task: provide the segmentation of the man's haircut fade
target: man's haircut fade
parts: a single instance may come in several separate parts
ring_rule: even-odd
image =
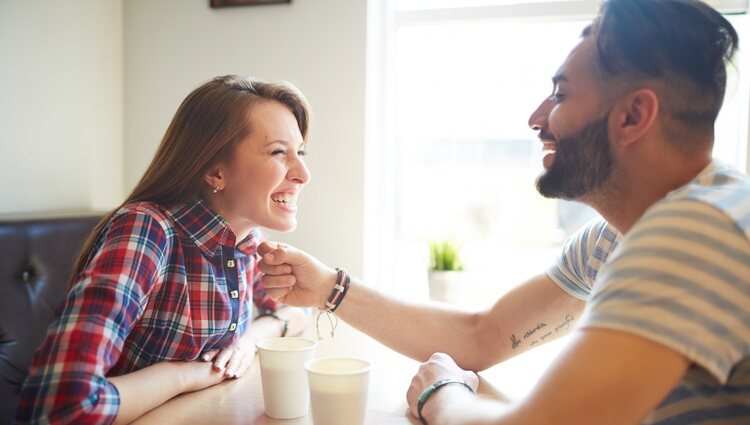
[[[612,77],[624,77],[625,81],[659,80],[664,82],[662,96],[662,112],[683,126],[698,130],[711,130],[723,102],[727,79],[726,67],[738,46],[738,36],[736,30],[721,14],[704,3],[696,0],[604,0],[599,15],[591,26],[585,30],[583,36],[595,33],[600,66],[604,73]]]

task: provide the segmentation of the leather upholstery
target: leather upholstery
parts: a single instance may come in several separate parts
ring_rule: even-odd
[[[20,387],[28,372],[28,367],[36,348],[43,338],[57,306],[67,292],[69,274],[82,243],[101,217],[92,213],[85,216],[56,218],[26,218],[5,219],[0,216],[0,424],[12,424],[18,402]]]

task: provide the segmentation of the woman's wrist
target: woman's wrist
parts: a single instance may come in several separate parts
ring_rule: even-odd
[[[260,314],[255,317],[254,321],[260,320],[264,318],[268,318],[268,320],[274,320],[280,327],[280,332],[279,336],[283,337],[287,335],[289,330],[289,320],[285,318],[273,311],[269,311]]]
[[[176,387],[179,395],[186,392],[194,391],[193,387],[197,381],[195,371],[202,367],[210,368],[210,362],[204,362],[198,360],[194,361],[167,361],[155,364],[153,367],[162,368],[168,375],[176,378]]]

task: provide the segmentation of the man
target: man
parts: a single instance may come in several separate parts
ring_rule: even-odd
[[[528,121],[543,142],[545,172],[536,183],[543,196],[578,200],[596,208],[606,221],[592,222],[567,241],[557,265],[505,295],[488,311],[477,313],[458,312],[435,306],[416,306],[378,293],[354,281],[343,296],[334,291],[333,304],[325,304],[335,279],[345,278],[306,254],[292,248],[264,248],[263,279],[271,295],[293,305],[309,305],[333,309],[342,319],[396,350],[425,362],[413,380],[406,396],[413,414],[430,425],[443,424],[750,424],[750,179],[712,160],[713,126],[722,102],[726,83],[726,65],[737,47],[737,33],[721,15],[701,2],[690,0],[608,0],[555,75],[552,95],[544,100]],[[474,396],[477,380],[472,371],[481,370],[567,332],[576,324],[573,340],[526,399],[511,405]]]

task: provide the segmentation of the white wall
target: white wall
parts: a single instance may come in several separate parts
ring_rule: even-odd
[[[347,267],[352,273],[361,274],[363,251],[363,187],[366,0],[295,0],[290,4],[210,9],[207,0],[0,0],[0,213],[76,209],[110,209],[119,203],[143,173],[179,103],[191,90],[216,75],[235,73],[290,81],[305,93],[314,110],[307,161],[314,178],[300,197],[299,228],[294,233],[269,235],[309,250],[331,264]]]
[[[120,1],[82,0],[51,1],[37,0],[1,0],[0,6],[0,165],[0,213],[79,209],[102,209],[112,207],[123,195],[122,113],[122,9]]]
[[[124,6],[125,122],[125,182],[129,188],[139,179],[180,102],[191,90],[214,76],[231,73],[252,75],[263,78],[288,80],[301,89],[311,103],[313,117],[307,161],[313,176],[300,198],[297,231],[287,235],[270,235],[311,251],[327,262],[349,268],[352,273],[360,274],[362,269],[365,57],[366,0],[295,0],[290,4],[210,9],[207,0],[125,0]]]

